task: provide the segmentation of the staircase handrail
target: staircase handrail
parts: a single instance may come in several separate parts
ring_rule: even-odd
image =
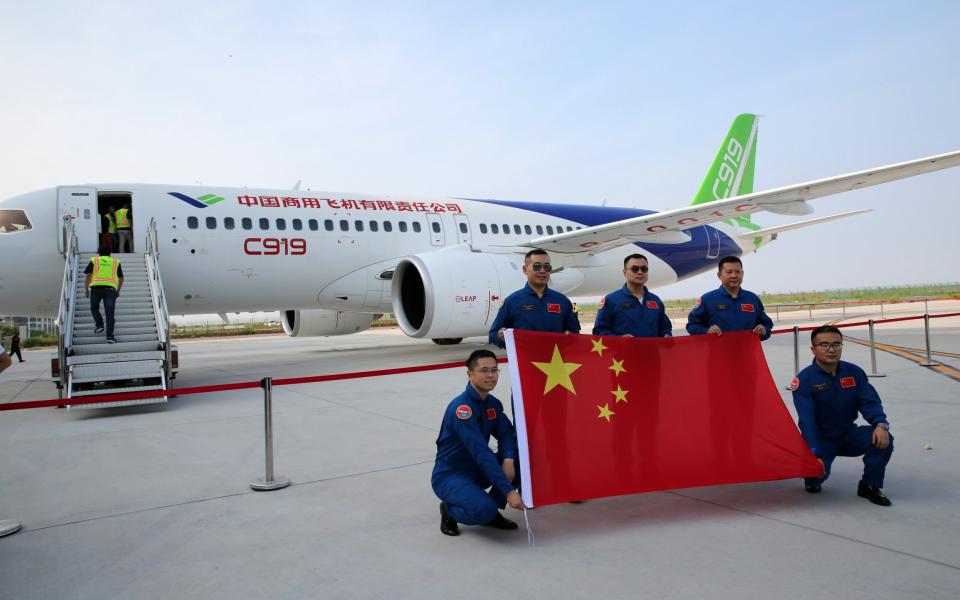
[[[60,380],[65,383],[67,375],[66,357],[73,345],[73,324],[76,312],[76,290],[78,283],[79,263],[79,245],[74,222],[72,218],[64,215],[62,231],[63,253],[65,263],[57,321],[58,335],[58,355],[60,363]]]
[[[146,244],[147,248],[147,272],[154,300],[154,309],[159,337],[164,341],[165,363],[169,381],[171,365],[171,339],[169,317],[169,311],[166,300],[159,267],[159,254],[158,235],[155,218],[151,218],[148,228]]]

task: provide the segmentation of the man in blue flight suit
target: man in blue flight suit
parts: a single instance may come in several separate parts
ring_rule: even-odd
[[[763,340],[769,338],[773,323],[764,311],[762,303],[757,295],[741,288],[743,276],[742,262],[736,256],[726,256],[718,264],[718,277],[722,285],[717,289],[702,295],[697,306],[689,313],[686,329],[690,335],[707,334],[722,335],[723,331],[751,330]]]
[[[437,454],[431,480],[433,490],[440,499],[441,533],[456,537],[460,532],[457,522],[469,525],[484,525],[507,530],[517,529],[517,524],[503,516],[498,510],[508,505],[519,510],[524,508],[517,486],[519,479],[516,467],[518,455],[513,425],[504,413],[502,403],[489,393],[497,386],[499,374],[497,357],[490,350],[482,349],[473,351],[466,362],[468,381],[465,391],[451,401],[445,412],[437,442]],[[491,435],[497,439],[498,450],[495,454],[488,445]]]
[[[811,338],[814,357],[813,363],[798,374],[791,386],[801,432],[810,449],[821,462],[824,469],[823,478],[805,478],[805,490],[810,493],[819,493],[823,482],[829,477],[831,465],[836,456],[863,456],[864,472],[858,486],[857,494],[880,506],[890,506],[891,502],[882,491],[885,470],[893,451],[893,438],[879,396],[860,367],[840,360],[842,352],[842,334],[836,327],[825,325],[813,330]],[[855,425],[858,411],[870,425]]]
[[[648,260],[641,254],[632,254],[625,258],[623,271],[626,282],[622,288],[607,295],[602,299],[593,330],[593,335],[612,335],[628,337],[672,337],[672,323],[666,315],[663,304],[659,297],[649,291],[645,285],[648,279]]]
[[[552,267],[547,252],[541,249],[533,249],[525,255],[523,271],[529,281],[523,288],[513,293],[505,299],[489,331],[489,343],[505,348],[504,333],[507,328],[562,333],[580,333],[580,324],[571,302],[564,294],[548,288]]]

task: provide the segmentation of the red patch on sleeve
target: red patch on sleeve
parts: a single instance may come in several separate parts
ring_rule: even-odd
[[[470,406],[465,404],[460,404],[457,408],[455,412],[458,419],[465,420],[472,418],[472,410]]]
[[[792,381],[790,385],[790,390],[792,391],[796,391],[799,387],[799,380],[796,376]]]
[[[487,408],[486,411],[487,416],[488,420],[495,420],[497,416],[496,410],[493,408]]]
[[[843,377],[840,382],[842,388],[851,388],[856,386],[856,383],[854,377]]]
[[[646,303],[647,308],[656,309],[658,308],[658,305],[656,301],[648,300]]]
[[[702,302],[702,298],[698,298],[697,301],[697,306],[700,306]]]
[[[561,308],[559,304],[550,303],[547,305],[547,309],[549,313],[559,313],[561,312]]]
[[[600,299],[598,308],[603,308],[603,307],[605,303],[605,297],[604,297]]]
[[[751,312],[751,313],[755,312],[755,307],[751,304],[741,304],[741,310],[744,312]]]

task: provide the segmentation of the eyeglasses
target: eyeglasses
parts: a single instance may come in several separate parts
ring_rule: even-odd
[[[500,373],[500,368],[480,368],[473,371],[484,375],[488,375],[492,374],[495,375]]]
[[[548,273],[552,271],[552,267],[551,263],[542,263],[536,262],[531,265],[533,271],[538,272],[542,270]]]
[[[832,350],[838,350],[842,349],[843,342],[828,343],[826,342],[822,342],[814,345],[818,348],[823,351]]]
[[[629,267],[630,271],[634,273],[642,272],[643,273],[647,273],[650,268],[646,265],[633,265]]]

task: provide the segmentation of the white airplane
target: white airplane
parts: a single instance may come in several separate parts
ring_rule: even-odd
[[[784,231],[864,212],[856,211],[762,229],[750,221],[750,214],[763,211],[792,215],[810,214],[808,200],[960,165],[959,151],[755,193],[752,189],[758,117],[747,114],[737,116],[691,206],[660,212],[629,208],[457,198],[386,197],[309,191],[142,184],[98,184],[63,186],[15,196],[0,203],[0,314],[56,316],[64,267],[63,219],[72,218],[82,252],[97,251],[102,212],[129,202],[133,214],[134,251],[143,252],[150,221],[155,222],[165,293],[170,314],[222,313],[238,311],[280,310],[285,331],[292,336],[323,336],[353,333],[367,328],[377,313],[394,313],[406,335],[447,343],[486,333],[504,297],[524,284],[521,255],[534,246],[548,251],[556,268],[550,286],[567,294],[599,296],[622,285],[622,258],[638,251],[650,257],[650,288],[657,288],[715,268],[718,257],[751,253]]]

